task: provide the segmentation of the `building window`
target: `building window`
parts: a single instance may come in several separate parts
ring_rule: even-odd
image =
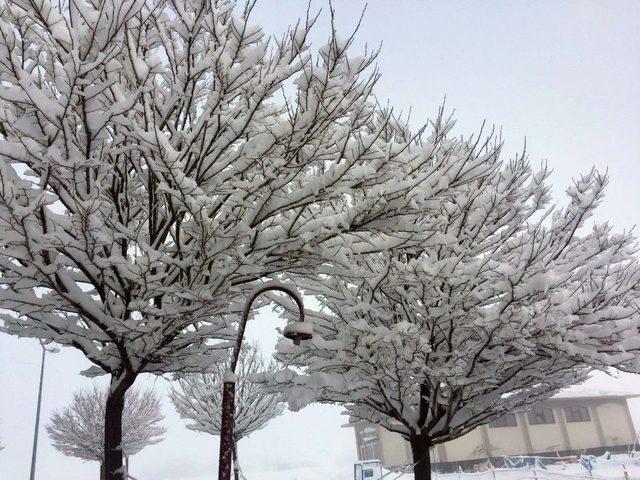
[[[517,422],[515,414],[511,413],[508,413],[504,415],[493,420],[489,425],[490,428],[511,427],[517,427]]]
[[[590,422],[590,416],[588,408],[584,406],[577,405],[575,406],[570,406],[564,408],[565,417],[568,422]]]
[[[380,458],[379,451],[379,437],[376,428],[372,427],[365,427],[358,431],[358,441],[361,460],[371,460]]]
[[[552,409],[541,406],[534,406],[531,410],[527,412],[528,421],[530,425],[549,424],[555,423],[555,420]]]

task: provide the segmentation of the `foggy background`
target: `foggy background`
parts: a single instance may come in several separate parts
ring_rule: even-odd
[[[505,159],[522,150],[525,137],[531,162],[549,161],[557,201],[573,178],[595,166],[611,175],[606,198],[593,219],[612,223],[617,231],[632,229],[640,217],[640,1],[538,1],[534,2],[412,1],[370,0],[352,55],[359,54],[364,44],[383,45],[378,61],[383,76],[376,89],[378,99],[406,112],[411,108],[414,127],[435,116],[446,95],[446,108],[455,110],[456,132],[468,134],[477,131],[484,120],[502,129]],[[347,421],[339,407],[313,406],[296,413],[289,412],[239,444],[240,461],[249,480],[345,480],[351,478],[356,454],[353,429],[340,427]],[[41,350],[36,340],[20,339],[0,334],[0,441],[6,448],[0,452],[0,480],[28,479]],[[216,478],[218,437],[188,431],[164,397],[166,440],[131,457],[131,473],[140,480],[200,480]],[[75,349],[65,349],[60,353],[47,356],[37,471],[39,480],[98,479],[98,465],[62,455],[50,446],[44,427],[54,409],[66,406],[75,390],[92,384],[77,373],[90,365]],[[306,12],[306,0],[259,0],[252,21],[263,26],[267,34],[280,34]],[[277,337],[274,327],[285,325],[266,309],[248,328],[249,339],[258,340],[266,354],[273,350]],[[352,31],[366,2],[359,0],[334,0],[339,31],[344,37]],[[628,375],[619,378],[600,375],[589,383],[588,388],[640,393],[640,377]],[[315,49],[329,37],[328,3],[314,0],[311,10],[325,10],[312,35]],[[135,385],[153,385],[163,396],[168,387],[165,379],[148,376]],[[637,428],[640,420],[640,401],[630,401]]]

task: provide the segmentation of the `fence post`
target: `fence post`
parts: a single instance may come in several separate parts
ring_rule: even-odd
[[[622,466],[624,474],[624,478],[625,480],[629,480],[629,478],[630,478],[626,468],[626,465],[624,464],[622,464]]]

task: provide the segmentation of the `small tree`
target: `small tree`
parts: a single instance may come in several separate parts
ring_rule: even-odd
[[[105,461],[108,480],[121,480],[122,454],[120,447],[125,393],[142,373],[202,371],[225,355],[227,328],[235,319],[227,307],[267,276],[329,268],[345,251],[373,252],[415,244],[432,232],[428,215],[420,225],[412,221],[416,212],[425,213],[434,207],[433,200],[450,187],[485,174],[486,159],[496,159],[499,146],[447,138],[449,123],[436,121],[431,135],[407,134],[390,114],[378,111],[372,92],[379,75],[372,67],[375,51],[354,58],[348,55],[354,36],[339,37],[333,28],[326,44],[312,54],[306,38],[317,17],[308,16],[279,39],[270,38],[249,20],[254,1],[239,9],[226,0],[63,0],[5,0],[0,6],[0,312],[5,332],[48,340],[80,350],[93,365],[89,373],[111,376],[104,423]]]
[[[277,398],[276,394],[265,392],[264,386],[253,382],[251,379],[254,375],[277,370],[275,362],[265,362],[258,347],[253,345],[241,351],[236,370],[236,397],[233,460],[235,480],[239,479],[239,466],[237,450],[237,444],[241,439],[262,428],[273,418],[283,413],[284,406]],[[226,364],[217,364],[208,373],[177,375],[177,387],[172,387],[170,398],[180,416],[191,421],[186,428],[220,436],[222,403],[222,387],[227,369]]]
[[[574,383],[582,381],[591,369],[612,366],[637,371],[640,355],[640,270],[634,238],[629,234],[613,234],[607,225],[581,229],[601,199],[606,178],[594,171],[578,180],[568,192],[570,202],[565,209],[553,211],[547,205],[550,200],[546,169],[534,174],[527,162],[521,159],[508,163],[495,174],[451,191],[449,199],[441,204],[439,233],[420,249],[411,249],[403,254],[378,254],[348,259],[352,273],[299,279],[299,286],[318,297],[323,308],[310,313],[317,337],[305,346],[280,345],[278,359],[306,369],[304,375],[292,370],[277,373],[271,381],[282,386],[294,409],[312,400],[343,404],[352,421],[372,422],[403,436],[411,445],[416,480],[430,479],[429,451],[434,445],[454,439],[510,411],[522,409]],[[296,310],[282,299],[276,299],[294,314]]]
[[[46,428],[54,447],[65,455],[77,457],[86,460],[99,462],[101,466],[101,478],[104,478],[104,413],[108,397],[108,388],[102,388],[94,385],[92,389],[75,393],[71,404],[62,410],[54,412]],[[153,390],[129,390],[126,395],[123,416],[123,431],[121,448],[126,459],[136,454],[148,445],[156,444],[163,440],[161,437],[166,431],[161,422],[164,417],[161,411],[161,402]]]

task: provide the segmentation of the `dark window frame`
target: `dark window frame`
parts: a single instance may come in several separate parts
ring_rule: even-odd
[[[527,413],[527,418],[530,425],[548,425],[556,423],[554,414],[551,408],[539,405],[531,408]]]
[[[591,420],[590,412],[588,407],[584,405],[571,405],[563,408],[566,421],[569,423],[590,422]]]
[[[489,428],[502,428],[517,427],[518,425],[517,419],[515,413],[507,413],[495,419],[488,424]]]
[[[380,438],[377,430],[375,427],[368,426],[361,428],[358,432],[358,447],[362,460],[368,460],[379,459],[380,455]]]

